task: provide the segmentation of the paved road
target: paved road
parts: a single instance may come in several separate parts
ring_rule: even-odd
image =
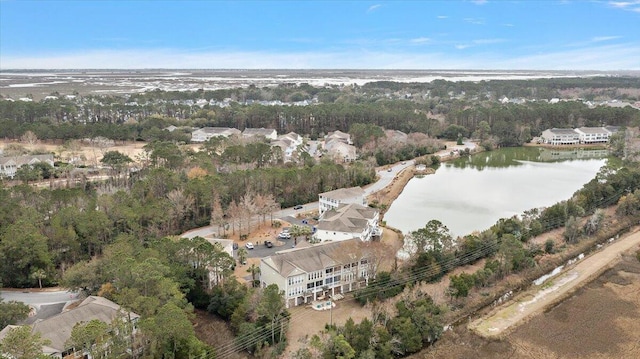
[[[381,190],[390,184],[395,177],[404,169],[413,165],[415,160],[410,160],[382,169],[377,172],[378,180],[372,184],[368,185],[364,189],[366,196]],[[311,211],[318,209],[318,202],[311,202],[313,203],[302,204],[303,208],[298,210],[291,208],[286,208],[273,213],[274,218],[282,219],[288,216],[294,216],[299,213]],[[191,238],[198,236],[205,237],[209,236],[218,237],[218,226],[207,226],[191,230],[182,234],[182,237]],[[451,146],[446,150],[438,151],[436,155],[443,157],[449,155],[452,150],[468,148],[473,151],[475,144],[470,142],[466,142],[462,145]],[[261,217],[255,216],[254,221],[261,220]],[[389,167],[392,171],[387,171]]]
[[[33,292],[13,291],[0,291],[0,295],[4,301],[18,301],[38,308],[42,305],[48,304],[63,303],[76,300],[78,297],[78,292],[62,291]]]

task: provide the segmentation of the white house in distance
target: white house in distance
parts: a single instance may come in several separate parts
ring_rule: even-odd
[[[365,191],[361,187],[344,188],[322,193],[319,194],[319,215],[322,215],[326,211],[332,209],[337,209],[340,204],[358,204],[363,206],[367,206]]]
[[[118,317],[131,325],[130,329],[135,333],[136,328],[136,324],[140,317],[138,314],[124,311],[119,305],[105,298],[96,296],[90,296],[85,299],[76,307],[53,316],[46,319],[37,321],[31,325],[32,333],[40,333],[43,339],[48,339],[51,343],[42,347],[42,353],[54,358],[65,358],[69,357],[73,358],[86,357],[87,353],[82,353],[81,349],[71,348],[66,345],[67,340],[71,337],[71,333],[75,325],[93,320],[98,320],[109,324]],[[0,332],[0,341],[11,330],[13,326],[8,326]],[[126,333],[122,333],[124,340],[130,340],[130,332]]]
[[[5,177],[12,178],[15,176],[17,169],[25,165],[33,165],[37,163],[43,162],[48,164],[53,167],[54,165],[54,156],[51,154],[47,154],[43,155],[33,155],[11,156],[5,156],[7,157],[0,156],[0,177]]]
[[[255,128],[244,128],[246,129],[242,132],[242,136],[246,138],[251,137],[260,136],[264,136],[266,139],[271,140],[276,140],[277,138],[277,132],[275,129]]]
[[[303,138],[299,135],[291,131],[290,133],[280,136],[275,140],[271,142],[271,145],[280,147],[283,153],[284,162],[288,162],[292,160],[293,155],[296,150],[303,142]]]
[[[357,156],[356,148],[352,144],[350,134],[339,131],[335,131],[328,134],[325,138],[323,148],[327,153],[330,156],[337,160],[340,160],[344,162],[350,162],[356,160]]]
[[[342,132],[343,131],[336,130],[336,131],[328,133],[328,134],[325,138],[325,143],[328,142],[336,141],[345,143],[350,145],[354,144],[352,143],[350,134]]]
[[[603,127],[581,127],[574,130],[579,134],[580,143],[584,144],[601,143],[608,143],[610,137],[612,132]]]
[[[376,209],[355,204],[340,205],[337,209],[331,209],[325,212],[320,218],[316,227],[315,238],[324,242],[339,241],[344,241],[356,238],[364,242],[370,240],[372,236],[380,235],[380,230],[378,227],[379,213]]]
[[[545,144],[559,145],[563,145],[580,144],[580,138],[579,133],[572,129],[565,129],[551,128],[543,131],[541,137]]]
[[[284,291],[285,301],[287,308],[324,299],[328,295],[333,296],[349,292],[366,286],[370,273],[370,266],[364,248],[366,244],[354,238],[353,240],[297,249],[282,251],[268,257],[262,258],[260,262],[260,280],[263,287],[273,284],[278,285],[279,289]]]
[[[225,127],[203,127],[205,128],[198,129],[192,132],[191,136],[191,142],[205,142],[214,137],[223,137],[227,138],[236,135],[238,136],[242,134],[238,129]]]

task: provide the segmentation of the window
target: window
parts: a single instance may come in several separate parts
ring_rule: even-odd
[[[328,268],[325,270],[326,274],[329,274],[333,272],[333,268]]]

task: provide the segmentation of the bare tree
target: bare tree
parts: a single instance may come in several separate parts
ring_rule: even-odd
[[[169,201],[172,205],[172,217],[176,228],[177,228],[187,212],[192,209],[195,201],[193,197],[189,195],[185,195],[181,189],[175,189],[168,193],[167,197]]]
[[[21,142],[25,143],[31,146],[32,146],[38,143],[38,138],[34,132],[30,131],[26,131],[21,137]]]
[[[220,198],[217,192],[214,191],[212,195],[211,216],[211,225],[218,225],[218,233],[221,226],[223,229],[226,235],[226,229],[224,225],[225,223],[224,213],[220,202]]]
[[[247,222],[247,232],[251,232],[251,218],[256,212],[257,207],[255,201],[255,196],[253,192],[247,191],[243,197],[241,202],[243,211],[242,210],[242,215],[246,216]]]
[[[229,206],[227,210],[227,217],[232,227],[232,234],[235,234],[236,226],[236,222],[238,223],[239,231],[241,231],[242,225],[242,209],[236,201],[232,201]]]

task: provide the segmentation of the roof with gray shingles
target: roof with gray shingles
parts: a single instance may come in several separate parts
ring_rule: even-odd
[[[329,267],[350,263],[361,258],[362,254],[352,249],[357,248],[365,247],[365,244],[357,239],[353,239],[344,241],[320,245],[279,253],[273,255],[262,259],[263,262],[278,271],[282,277],[287,277],[296,271],[308,273],[317,271]],[[348,246],[349,250],[345,250]]]
[[[126,313],[121,310],[119,305],[105,298],[96,296],[91,296],[87,298],[77,307],[44,320],[34,323],[32,327],[32,331],[41,333],[42,337],[51,340],[49,347],[53,348],[61,352],[65,350],[65,342],[70,338],[72,329],[77,323],[84,322],[88,322],[95,319],[106,323],[110,323],[117,317]],[[131,319],[136,319],[140,316],[134,313],[130,313]]]
[[[357,186],[356,187],[346,188],[337,189],[329,192],[320,193],[319,196],[337,200],[350,199],[356,197],[360,197],[365,195],[365,191],[361,187]]]
[[[601,127],[581,127],[576,130],[578,130],[586,134],[607,134],[608,132],[605,128]]]
[[[54,160],[54,156],[51,154],[45,154],[41,155],[32,155],[10,156],[0,156],[0,165],[4,165],[12,161],[18,167],[29,163],[46,162],[53,164]]]
[[[349,233],[361,233],[366,229],[369,221],[375,218],[377,211],[374,209],[357,204],[348,204],[346,205],[342,205],[336,209],[332,209],[325,212],[316,227],[320,230],[333,231],[337,231]]]
[[[553,128],[549,130],[551,133],[559,135],[577,135],[577,133],[572,129],[567,129]]]

